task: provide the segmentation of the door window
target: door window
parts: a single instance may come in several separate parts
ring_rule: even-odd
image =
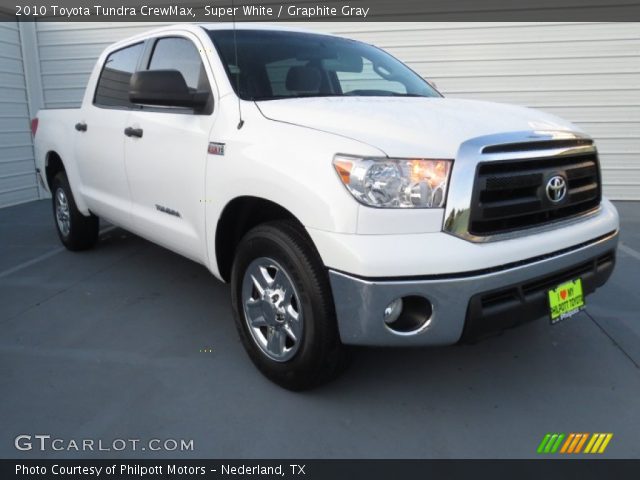
[[[107,57],[98,81],[94,98],[94,104],[107,107],[118,107],[133,108],[134,106],[129,100],[129,86],[131,78],[136,69],[139,59],[144,47],[144,43],[139,43],[113,52]]]
[[[191,41],[184,38],[173,37],[169,38],[163,38],[157,41],[148,68],[150,70],[178,70],[183,76],[189,88],[193,91],[203,91],[210,92],[210,87],[205,69],[199,51]]]

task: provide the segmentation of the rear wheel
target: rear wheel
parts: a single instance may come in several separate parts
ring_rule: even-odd
[[[53,213],[57,231],[60,239],[67,249],[74,251],[89,249],[95,245],[98,239],[99,223],[98,217],[93,215],[85,216],[78,210],[65,173],[60,171],[53,179],[51,185]]]
[[[243,239],[238,247],[232,270],[232,296],[234,315],[243,344],[254,363],[264,375],[282,387],[292,390],[301,390],[313,388],[334,378],[346,368],[348,358],[347,351],[340,341],[331,291],[326,271],[305,232],[293,222],[278,221],[261,225],[250,231]]]

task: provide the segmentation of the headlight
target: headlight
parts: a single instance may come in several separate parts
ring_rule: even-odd
[[[333,164],[342,182],[353,196],[362,203],[369,206],[388,208],[444,208],[449,175],[453,160],[372,158],[335,155]]]

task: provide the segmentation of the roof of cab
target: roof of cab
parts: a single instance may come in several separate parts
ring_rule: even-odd
[[[249,22],[239,22],[234,24],[231,22],[221,22],[217,23],[199,24],[196,25],[209,30],[230,30],[235,28],[237,30],[266,30],[285,31],[305,33],[311,33],[327,35],[332,35],[324,32],[318,32],[307,29],[287,26],[283,26],[280,24],[256,24]]]

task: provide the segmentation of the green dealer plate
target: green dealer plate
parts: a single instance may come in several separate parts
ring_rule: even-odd
[[[550,308],[551,323],[554,324],[572,316],[583,308],[585,304],[584,301],[581,279],[577,279],[566,282],[548,291],[548,295]]]

